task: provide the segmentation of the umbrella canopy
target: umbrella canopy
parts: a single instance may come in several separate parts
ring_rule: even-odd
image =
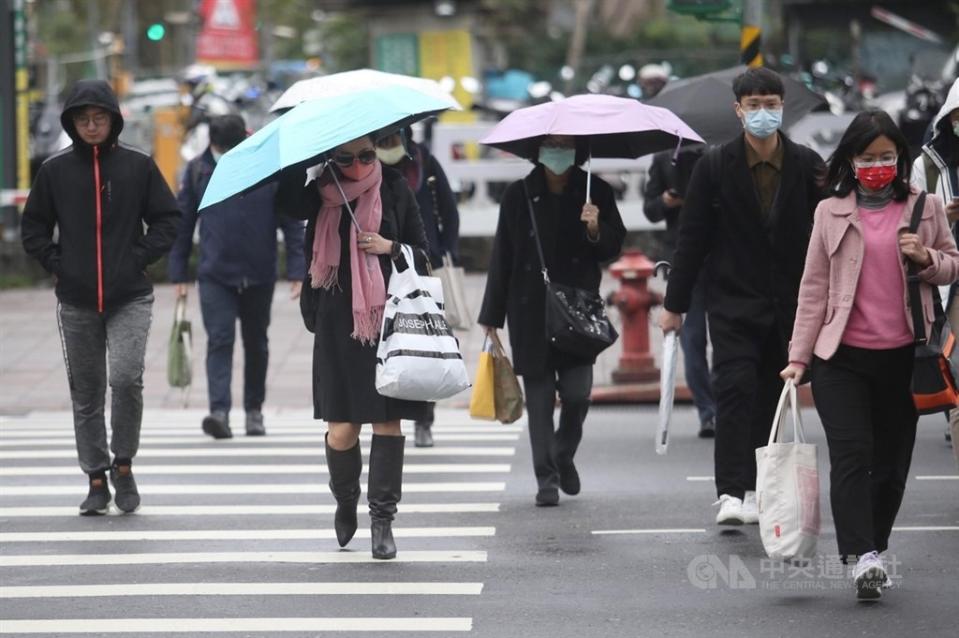
[[[741,133],[743,129],[741,122],[737,117],[733,105],[735,98],[731,87],[735,78],[745,71],[746,67],[741,66],[669,83],[656,97],[646,101],[648,105],[667,108],[685,121],[703,136],[709,144],[718,144],[728,141]],[[811,111],[829,109],[824,97],[808,89],[804,84],[787,76],[781,76],[785,88],[783,122],[786,130]]]
[[[666,109],[645,105],[635,100],[605,95],[581,95],[516,110],[498,123],[481,142],[530,160],[536,159],[540,140],[547,135],[567,135],[587,137],[591,156],[599,158],[633,158],[673,148],[680,144],[702,143],[703,139],[676,115]]]
[[[661,366],[660,393],[660,399],[655,446],[656,453],[663,456],[668,452],[669,430],[674,401],[675,381],[678,353],[678,340],[676,331],[664,334],[663,349],[663,358]]]
[[[307,165],[318,163],[324,154],[342,144],[371,133],[387,134],[411,123],[446,110],[448,102],[403,86],[385,86],[330,98],[302,103],[268,124],[222,156],[218,161],[199,208],[205,208],[276,178],[281,170],[298,164]]]
[[[301,80],[290,86],[270,108],[270,112],[285,111],[303,102],[348,94],[375,87],[402,86],[418,91],[446,103],[446,109],[462,110],[461,105],[435,80],[367,69],[356,70]]]

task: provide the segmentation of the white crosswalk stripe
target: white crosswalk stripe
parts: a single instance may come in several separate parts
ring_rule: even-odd
[[[65,633],[87,635],[217,632],[224,635],[296,632],[469,633],[474,625],[472,615],[455,612],[467,598],[482,596],[484,585],[469,576],[487,562],[486,543],[495,536],[499,502],[524,425],[472,422],[463,410],[437,410],[434,448],[415,448],[407,438],[403,493],[393,530],[400,551],[392,562],[373,559],[369,550],[369,521],[363,501],[359,509],[360,527],[346,550],[339,550],[331,523],[336,506],[327,486],[323,428],[306,411],[266,413],[267,438],[243,437],[241,412],[234,440],[214,441],[198,432],[202,411],[146,411],[135,471],[144,503],[134,515],[79,518],[77,507],[87,488],[77,465],[71,414],[62,412],[0,418],[0,635]],[[54,606],[55,601],[120,597],[164,600],[124,619],[78,614],[76,605]],[[375,596],[378,600],[372,615],[358,616],[349,596]],[[280,614],[268,614],[270,597],[285,604]],[[360,436],[366,474],[369,431]],[[321,571],[303,583],[296,577],[305,569]],[[431,602],[436,596],[458,602],[438,606]],[[319,595],[330,603],[307,602]],[[404,423],[404,433],[412,434],[412,424]],[[79,574],[97,574],[93,581]]]

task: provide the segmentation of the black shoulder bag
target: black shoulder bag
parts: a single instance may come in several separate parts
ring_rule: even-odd
[[[593,359],[617,340],[618,334],[608,318],[604,301],[597,293],[579,288],[553,282],[549,278],[531,199],[524,179],[522,180],[546,291],[545,308],[546,334],[552,346],[562,352],[589,359]]]
[[[942,307],[937,287],[932,286],[935,317],[928,339],[925,330],[925,321],[920,290],[919,265],[910,260],[908,266],[907,283],[915,337],[915,355],[911,387],[914,403],[919,414],[930,414],[951,410],[959,405],[959,392],[956,385],[957,371],[959,367],[959,349]],[[910,233],[916,233],[922,215],[927,193],[921,193],[916,202],[912,215],[909,229]]]

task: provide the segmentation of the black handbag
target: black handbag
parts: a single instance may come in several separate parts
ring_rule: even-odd
[[[553,282],[549,278],[534,212],[525,180],[522,180],[545,287],[545,310],[546,336],[556,350],[587,359],[593,359],[617,340],[618,334],[609,319],[604,301],[597,293],[583,289]]]
[[[933,286],[934,321],[931,328],[931,333],[927,338],[920,289],[919,266],[910,260],[908,267],[907,281],[915,338],[915,350],[911,391],[918,414],[929,414],[951,410],[959,405],[959,392],[956,381],[959,368],[959,349],[945,313],[942,308],[937,288]],[[908,232],[913,233],[917,232],[927,193],[921,193],[917,199]]]

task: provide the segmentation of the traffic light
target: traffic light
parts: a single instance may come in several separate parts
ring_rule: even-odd
[[[148,40],[156,42],[162,40],[164,37],[166,32],[166,28],[164,24],[158,22],[152,24],[147,28],[146,33]]]

